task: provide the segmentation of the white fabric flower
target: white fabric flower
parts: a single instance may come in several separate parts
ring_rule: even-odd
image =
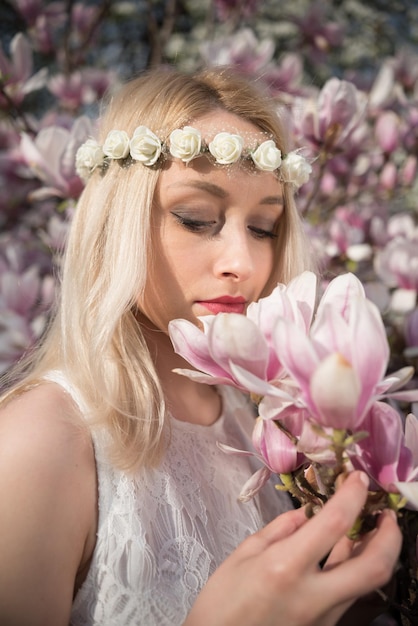
[[[231,164],[236,162],[241,156],[243,145],[243,140],[241,136],[226,132],[222,132],[217,134],[209,144],[209,150],[219,164]]]
[[[297,187],[299,187],[308,181],[312,170],[311,166],[304,157],[296,152],[291,152],[283,159],[280,170],[284,181],[294,184]]]
[[[273,140],[267,140],[260,144],[255,151],[250,154],[256,166],[263,171],[273,171],[279,168],[282,162],[281,150],[277,148]]]
[[[113,159],[122,159],[126,157],[129,153],[129,136],[125,131],[113,130],[108,133],[103,146],[103,151],[105,155]]]
[[[182,129],[175,129],[170,135],[170,152],[173,157],[181,159],[183,162],[188,163],[200,154],[201,150],[201,134],[199,130],[189,126],[186,126]]]
[[[77,149],[75,163],[76,172],[82,179],[87,180],[88,178],[95,169],[103,164],[104,156],[105,156],[101,147],[96,140],[90,138]]]
[[[130,141],[130,154],[133,159],[142,163],[147,166],[154,165],[160,156],[162,150],[161,141],[150,129],[145,126],[140,126],[135,129],[132,139]]]

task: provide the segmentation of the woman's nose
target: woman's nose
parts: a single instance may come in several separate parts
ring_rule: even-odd
[[[254,260],[246,237],[235,234],[232,236],[223,238],[218,243],[219,245],[216,254],[214,265],[215,274],[219,277],[231,279],[237,282],[245,281],[251,276],[254,271]]]

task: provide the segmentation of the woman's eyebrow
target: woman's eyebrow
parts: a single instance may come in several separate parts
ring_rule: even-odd
[[[228,192],[221,187],[215,184],[206,181],[194,180],[196,181],[178,182],[168,185],[168,188],[189,187],[205,191],[215,196],[223,199],[228,196]],[[277,196],[275,195],[265,197],[260,200],[260,204],[269,205],[284,205],[284,199],[282,195],[278,194]]]
[[[274,196],[276,195],[272,196],[268,196],[260,200],[260,204],[273,205],[284,205],[284,198],[280,195]]]
[[[226,198],[229,194],[221,187],[212,183],[197,180],[195,181],[179,182],[169,185],[168,188],[183,187],[189,187],[205,191],[217,197],[222,198]]]

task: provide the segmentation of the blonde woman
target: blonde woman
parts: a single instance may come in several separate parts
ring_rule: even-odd
[[[59,304],[42,345],[3,400],[0,415],[0,622],[3,626],[138,625],[230,626],[335,624],[355,599],[389,580],[401,544],[396,522],[389,514],[382,515],[376,532],[354,548],[344,537],[364,503],[367,489],[363,475],[355,472],[321,514],[309,521],[270,485],[250,503],[238,503],[236,494],[255,469],[247,457],[228,457],[216,446],[217,440],[240,448],[249,446],[253,415],[248,399],[232,388],[207,386],[173,373],[174,368],[187,366],[174,351],[166,329],[170,320],[180,317],[198,323],[197,317],[218,312],[244,312],[249,304],[311,265],[293,197],[295,184],[305,181],[310,167],[294,153],[291,158],[282,124],[269,100],[232,72],[215,70],[191,76],[160,69],[131,81],[112,99],[100,125],[100,138],[88,140],[79,150],[76,166],[87,182],[72,223],[63,266]],[[332,550],[329,569],[319,570],[317,564]]]

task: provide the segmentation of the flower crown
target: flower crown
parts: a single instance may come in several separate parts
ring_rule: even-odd
[[[169,154],[187,163],[204,154],[211,154],[217,164],[230,165],[241,159],[250,159],[257,169],[270,172],[279,172],[282,181],[291,183],[297,187],[307,182],[312,169],[307,160],[296,151],[283,155],[271,138],[252,148],[244,148],[244,140],[240,135],[223,132],[218,133],[208,144],[203,142],[200,131],[190,126],[174,130],[170,135],[168,145],[161,141],[155,133],[145,126],[139,126],[135,130],[131,139],[125,131],[113,130],[109,132],[102,147],[96,140],[90,138],[80,146],[76,154],[76,172],[82,179],[87,180],[95,169],[99,168],[104,173],[112,160],[118,160],[125,165],[135,162],[139,162],[146,166],[152,166]]]

